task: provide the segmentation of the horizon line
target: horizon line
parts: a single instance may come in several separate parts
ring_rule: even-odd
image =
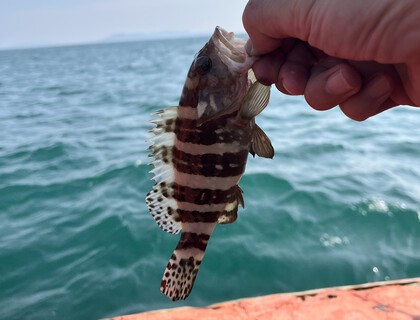
[[[77,42],[59,43],[52,43],[24,44],[0,46],[0,51],[26,50],[33,49],[41,49],[54,48],[78,46],[96,45],[118,43],[124,43],[149,41],[164,40],[172,40],[207,36],[211,35],[213,31],[203,31],[199,32],[183,31],[157,31],[159,32],[139,33],[123,33],[113,34],[97,40]],[[244,30],[237,32],[234,31],[235,35],[246,35]]]

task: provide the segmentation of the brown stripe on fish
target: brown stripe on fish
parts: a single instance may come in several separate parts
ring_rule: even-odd
[[[176,248],[176,250],[184,250],[194,248],[198,249],[202,251],[205,251],[208,241],[211,237],[207,234],[205,234],[201,233],[201,234],[190,232],[182,232],[181,237]]]
[[[238,134],[233,130],[220,130],[220,133],[217,129],[208,131],[198,129],[192,130],[189,128],[180,128],[178,127],[175,129],[176,137],[179,141],[193,143],[199,145],[211,145],[217,143],[237,143],[246,145],[250,142],[250,137],[246,134]]]
[[[173,162],[175,169],[179,172],[187,173],[195,175],[199,175],[207,177],[227,177],[236,176],[243,173],[248,155],[248,150],[243,150],[233,153],[228,152],[221,154],[209,154],[195,155],[184,152],[174,147],[173,150]]]
[[[213,223],[217,221],[220,214],[218,211],[213,211],[203,212],[195,210],[193,211],[183,210],[179,209],[175,212],[177,212],[177,218],[180,222],[191,223],[196,223],[200,222],[209,223]]]
[[[249,143],[250,139],[251,132],[240,130],[242,131],[238,131],[237,128],[231,128],[205,123],[201,127],[193,126],[189,126],[184,124],[180,124],[176,123],[175,132],[177,140],[183,142],[187,142],[196,144],[201,145],[211,145],[217,143],[237,143],[246,145]],[[192,121],[190,120],[185,120],[177,119],[177,121]],[[207,125],[212,127],[208,128],[203,127]]]
[[[231,217],[236,216],[232,222],[237,219],[236,218],[237,207],[233,208],[235,209],[229,210],[225,210],[221,212],[215,211],[198,211],[196,210],[192,211],[177,209],[177,218],[180,222],[185,223],[200,223],[198,222],[209,223],[216,222],[220,223],[219,220],[228,221],[229,219],[225,217]]]
[[[227,143],[236,142],[243,142],[248,143],[251,132],[248,130],[240,130],[240,133],[237,128],[229,124],[236,116],[237,111],[229,114],[218,117],[216,121],[209,121],[199,125],[197,120],[191,117],[191,107],[180,107],[179,115],[176,120],[174,131],[179,141],[186,142],[190,142],[205,145],[221,142]]]
[[[233,118],[237,112],[217,118],[217,121],[211,121],[203,123],[202,126],[198,126],[199,120],[198,122],[196,114],[194,118],[187,115],[191,114],[191,109],[186,107],[179,107],[180,111],[175,123],[177,127],[180,127],[192,129],[209,128],[211,127],[216,129],[219,128],[225,128],[228,123],[229,119]]]
[[[194,154],[198,155],[199,154],[211,153],[218,154],[228,151],[229,152],[235,152],[239,151],[243,149],[249,150],[249,145],[242,145],[236,142],[232,143],[217,143],[209,145],[198,145],[193,143],[183,142],[176,140],[176,147],[180,150],[187,153]]]
[[[192,188],[188,186],[185,186],[175,183],[172,186],[174,191],[173,194],[174,199],[179,201],[192,203],[197,204],[216,204],[232,202],[236,197],[238,186],[236,185],[228,189],[224,190],[214,189],[215,190],[210,189]]]

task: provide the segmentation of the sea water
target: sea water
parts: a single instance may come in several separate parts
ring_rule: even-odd
[[[194,56],[207,39],[187,39],[0,51],[0,319],[94,319],[184,305],[202,306],[221,301],[268,294],[420,276],[420,109],[399,107],[360,123],[350,120],[337,110],[318,112],[308,107],[303,98],[283,96],[273,88],[270,104],[257,121],[271,139],[276,153],[274,159],[250,158],[240,185],[244,192],[245,209],[239,209],[239,218],[234,224],[218,226],[211,239],[193,291],[186,302],[173,302],[159,292],[162,273],[179,237],[160,230],[147,210],[144,198],[152,185],[147,147],[152,112],[177,104],[188,68]]]

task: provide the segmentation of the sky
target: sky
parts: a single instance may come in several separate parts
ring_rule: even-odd
[[[212,32],[215,26],[219,25],[229,31],[244,32],[241,17],[247,0],[0,0],[0,48],[86,43],[99,41],[116,34],[137,34],[173,31],[178,32],[208,33]]]

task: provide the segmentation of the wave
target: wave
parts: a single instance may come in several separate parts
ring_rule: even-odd
[[[33,319],[101,318],[173,306],[160,292],[159,287],[163,269],[179,237],[160,231],[147,209],[144,198],[153,184],[146,161],[150,113],[177,104],[189,65],[203,40],[189,39],[184,41],[156,42],[5,52],[1,56],[8,77],[0,75],[2,93],[0,122],[4,131],[0,144],[0,282],[0,318],[10,319],[23,318],[29,313]],[[217,227],[211,239],[193,293],[183,305],[206,305],[212,302],[255,295],[381,280],[419,276],[420,237],[419,184],[418,111],[407,108],[395,108],[364,123],[356,123],[346,119],[337,109],[322,113],[311,110],[303,99],[276,94],[274,89],[270,105],[257,120],[273,142],[277,153],[273,160],[250,159],[240,185],[244,191],[245,209],[240,208],[236,223]]]

